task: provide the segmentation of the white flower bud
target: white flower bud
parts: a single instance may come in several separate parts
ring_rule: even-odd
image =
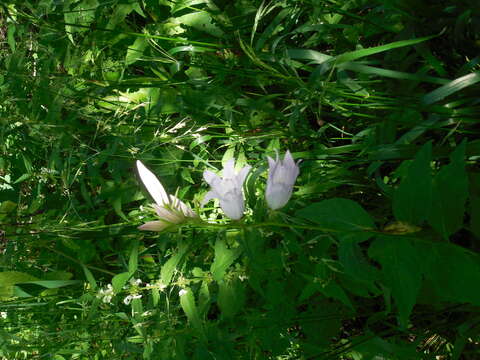
[[[299,173],[299,169],[298,165],[301,160],[295,163],[290,152],[287,150],[283,160],[279,159],[278,152],[275,160],[269,157],[267,157],[269,164],[269,171],[266,190],[266,200],[269,207],[273,210],[279,209],[286,205],[291,196],[294,184]]]

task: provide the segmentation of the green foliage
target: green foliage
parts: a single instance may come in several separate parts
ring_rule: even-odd
[[[480,251],[479,90],[479,16],[476,1],[430,4],[411,0],[336,1],[185,0],[179,1],[8,0],[0,2],[0,358],[151,359],[478,359]],[[215,202],[202,209],[200,204],[208,189],[202,178],[203,171],[219,167],[234,156],[239,166],[253,166],[245,187],[246,213],[241,221],[228,221]],[[200,214],[200,219],[158,233],[140,232],[136,226],[157,218],[133,168],[139,158],[160,178],[168,194],[174,194]],[[300,174],[288,205],[276,212],[269,211],[264,198],[268,167],[265,157],[290,150],[300,162]]]

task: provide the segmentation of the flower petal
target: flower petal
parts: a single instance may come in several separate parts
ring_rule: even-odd
[[[150,170],[145,167],[141,161],[137,160],[136,163],[140,178],[148,191],[156,203],[160,206],[170,203],[170,199],[163,186],[158,179]]]
[[[209,170],[205,170],[203,173],[203,177],[206,182],[210,185],[212,186],[212,184],[220,180],[219,176],[211,171]]]
[[[220,205],[225,214],[230,218],[234,220],[238,220],[242,218],[244,210],[244,203],[243,196],[241,196],[234,199],[220,199]]]
[[[151,221],[137,227],[140,230],[152,231],[156,231],[158,232],[162,231],[171,225],[172,224],[162,221]]]
[[[240,170],[239,174],[236,175],[237,181],[237,185],[241,188],[247,176],[251,169],[251,167],[250,165],[246,165]]]
[[[202,207],[212,199],[216,198],[220,198],[215,190],[212,190],[208,192],[207,193],[201,203],[201,205]]]
[[[235,174],[234,170],[235,158],[231,158],[225,163],[222,174],[224,179],[227,178],[234,178]]]

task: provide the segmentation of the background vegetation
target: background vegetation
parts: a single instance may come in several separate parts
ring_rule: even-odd
[[[0,357],[11,359],[478,359],[480,315],[480,190],[479,89],[480,9],[476,1],[336,0],[177,0],[2,0],[0,10]],[[181,227],[162,233],[139,232],[136,227],[153,216],[141,206],[151,203],[133,168],[138,158],[157,174],[168,191],[197,207],[209,187],[201,181],[203,170],[218,168],[231,156],[254,167],[245,185],[247,209],[243,222],[230,222],[214,203],[200,211],[207,224]],[[270,213],[265,206],[266,155],[274,155],[276,149],[303,160],[292,199],[280,212]]]

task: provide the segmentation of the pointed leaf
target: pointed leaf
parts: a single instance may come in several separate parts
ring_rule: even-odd
[[[393,198],[393,211],[397,220],[406,222],[412,224],[420,224],[427,218],[430,212],[432,197],[432,179],[430,162],[432,154],[432,144],[430,141],[420,149],[409,166],[407,171],[398,188],[395,190]]]
[[[370,234],[361,232],[372,229],[376,226],[369,214],[357,203],[351,200],[342,198],[332,198],[311,205],[297,212],[298,216],[309,220],[325,228],[325,231],[343,232],[347,233],[356,232],[357,239],[360,241],[368,239]]]
[[[429,219],[431,226],[436,230],[446,239],[452,234],[462,227],[465,209],[465,205],[468,195],[468,181],[465,169],[465,157],[466,139],[452,153],[450,157],[451,162],[440,170],[433,180],[433,194],[432,207]]]
[[[226,245],[223,239],[219,238],[215,244],[215,257],[210,269],[213,279],[218,282],[218,281],[222,280],[228,267],[231,265],[240,254],[240,249],[230,250]]]
[[[411,244],[409,240],[404,238],[387,237],[376,239],[371,245],[368,252],[370,257],[380,263],[382,267],[382,273],[385,284],[391,290],[392,296],[397,306],[399,323],[404,329],[408,324],[408,319],[415,304],[421,283],[422,275],[421,258],[417,257],[416,250]]]

